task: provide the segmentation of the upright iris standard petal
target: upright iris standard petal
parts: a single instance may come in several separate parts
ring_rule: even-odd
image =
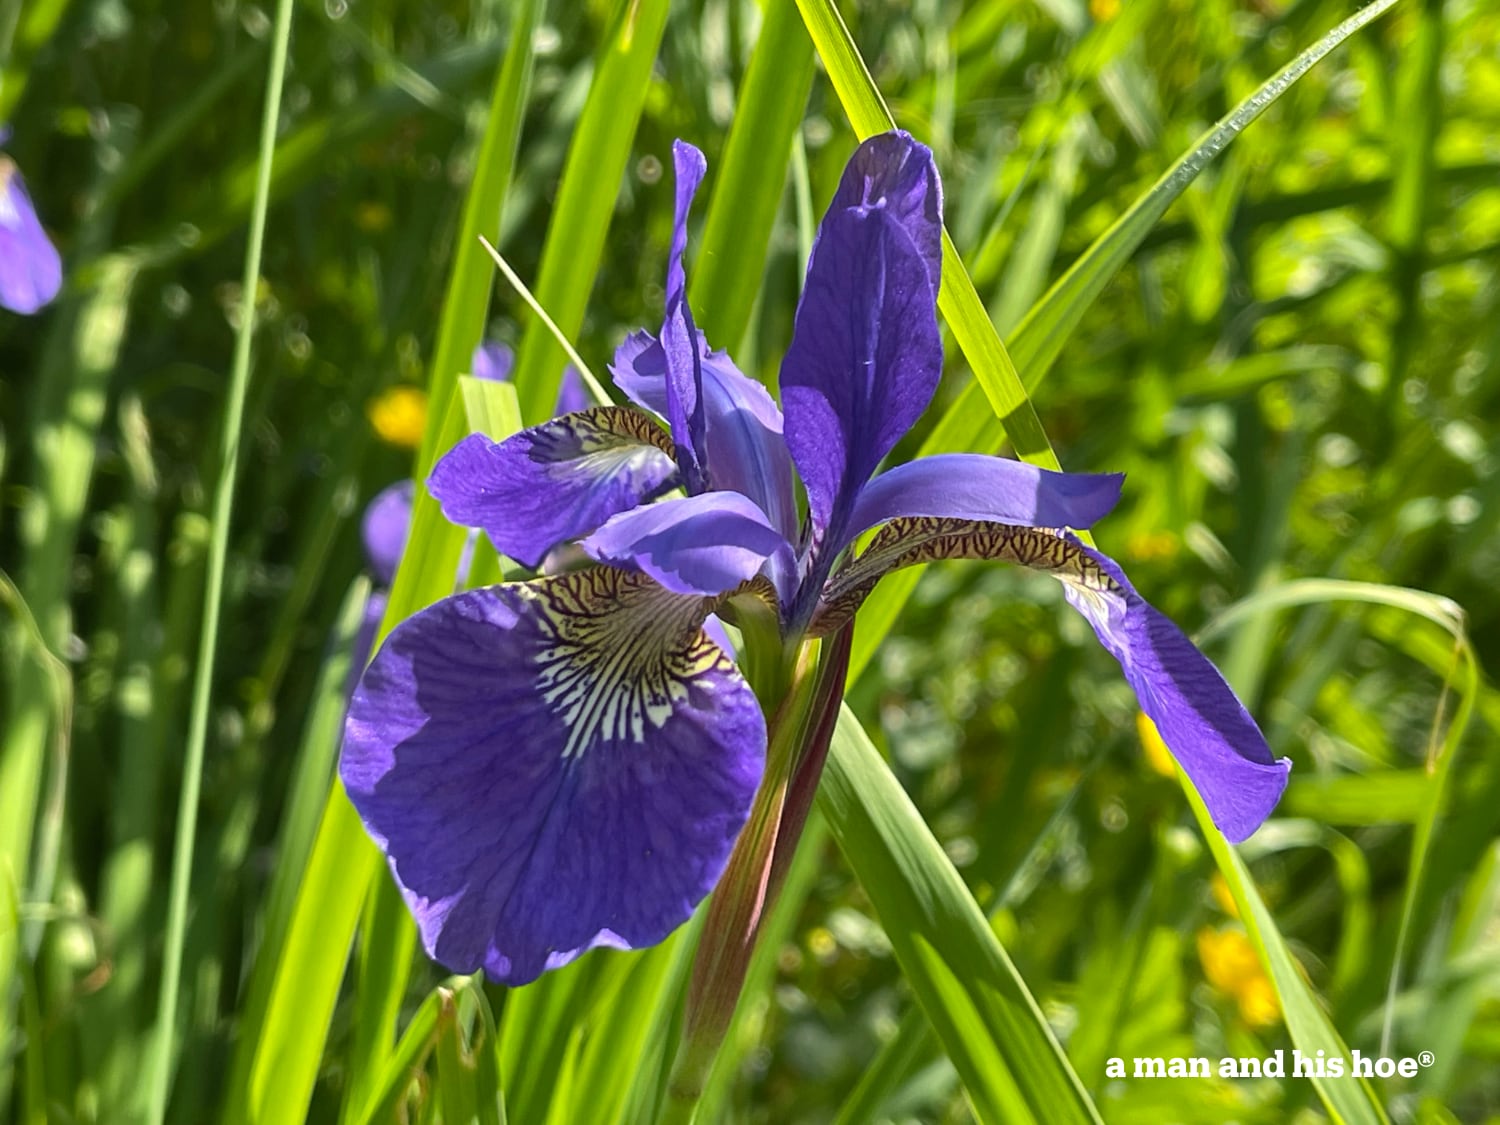
[[[790,346],[780,374],[788,447],[806,488],[816,530],[837,539],[857,492],[929,403],[941,375],[942,351],[936,316],[941,233],[941,193],[930,151],[905,134],[893,132],[868,139],[856,152],[817,234]]]
[[[792,483],[792,466],[784,437],[782,413],[764,386],[740,372],[726,353],[712,351],[700,333],[698,341],[706,426],[705,464],[712,489],[738,492],[754,500],[788,541],[796,535],[798,521]],[[611,370],[617,385],[638,404],[663,416],[667,415],[665,354],[660,344],[645,332],[633,333],[618,349]]]
[[[845,535],[849,539],[868,529],[893,518],[926,516],[989,521],[1030,526],[1087,528],[1108,513],[1118,501],[1124,474],[1077,474],[1051,471],[1011,459],[975,454],[938,454],[906,463],[880,474],[859,492]],[[845,543],[829,544],[827,549],[835,554]]]
[[[601,568],[554,578],[476,590],[440,602],[398,626],[372,663],[351,704],[339,771],[352,802],[387,857],[431,956],[457,972],[483,969],[494,980],[520,985],[596,946],[634,948],[657,943],[686,919],[716,881],[747,814],[762,769],[767,731],[756,699],[727,656],[700,631],[712,599],[672,595],[642,576]]]
[[[636,506],[666,485],[677,471],[667,437],[646,415],[625,407],[598,407],[564,416],[519,432],[499,444],[477,433],[464,439],[437,463],[427,484],[448,518],[456,523],[483,528],[499,551],[534,568],[554,546],[590,533],[613,515]]]
[[[56,249],[44,231],[17,169],[10,159],[0,153],[0,305],[23,314],[35,313],[55,297],[61,285],[61,261]]]
[[[1194,783],[1221,832],[1234,843],[1247,838],[1268,817],[1285,788],[1290,762],[1274,759],[1258,727],[1213,665],[1171,622],[1137,593],[1116,563],[1063,532],[965,520],[915,519],[893,521],[880,531],[863,554],[833,577],[813,625],[819,632],[833,632],[849,618],[883,575],[901,566],[952,558],[981,558],[1008,561],[1051,574],[1063,582],[1068,601],[1088,619],[1101,643],[1119,662],[1144,711],[1154,721],[1165,743]]]
[[[668,262],[665,315],[660,338],[666,369],[666,414],[687,490],[692,494],[707,489],[707,470],[704,461],[706,429],[698,335],[687,300],[684,260],[687,238],[687,222],[693,198],[706,170],[706,161],[699,149],[679,140],[673,145],[676,191],[674,226]]]
[[[585,551],[599,560],[645,572],[667,589],[677,593],[713,596],[728,592],[766,569],[783,602],[790,601],[794,562],[792,547],[755,503],[739,493],[714,491],[693,496],[665,500],[616,515],[580,544]]]
[[[411,480],[401,480],[383,489],[366,507],[361,524],[362,540],[369,569],[378,584],[388,586],[393,580],[409,533],[414,497],[414,486]]]

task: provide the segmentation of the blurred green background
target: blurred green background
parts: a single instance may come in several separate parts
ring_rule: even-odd
[[[1485,1121],[1500,1116],[1500,698],[1481,671],[1500,660],[1496,421],[1500,407],[1500,8],[1480,0],[1405,0],[1313,70],[1199,175],[1093,299],[1053,363],[1016,361],[1064,467],[1128,472],[1124,502],[1096,534],[1153,602],[1195,631],[1295,770],[1278,817],[1240,850],[1295,959],[1349,1046],[1436,1058],[1417,1078],[1374,1084],[1391,1119]],[[0,1121],[139,1121],[157,994],[209,537],[274,21],[269,8],[239,0],[9,0],[0,11],[0,118],[15,128],[8,148],[67,264],[64,295],[36,319],[0,313],[0,565],[5,573],[0,818],[13,879],[0,878],[0,949],[8,961],[0,1022]],[[499,70],[527,4],[319,0],[294,4],[207,736],[167,1119],[218,1121],[254,1012],[253,973],[280,867],[301,861],[329,777],[333,639],[362,596],[358,514],[376,490],[410,472],[461,220]],[[927,572],[849,698],[1001,938],[1106,1121],[1316,1121],[1331,1112],[1305,1080],[1111,1081],[1105,1059],[1138,1055],[1259,1056],[1291,1045],[1278,999],[1162,754],[1142,745],[1130,690],[1049,581],[1002,568],[949,563]],[[1320,0],[923,0],[839,5],[895,120],[934,148],[944,178],[947,226],[996,328],[1008,342],[1051,283],[1219,117],[1353,8]],[[578,348],[598,372],[626,331],[658,322],[671,213],[670,142],[682,136],[707,152],[713,192],[767,13],[753,0],[623,3],[542,4],[499,246],[523,278],[536,280],[579,118],[622,35],[646,36],[642,112],[611,123],[624,173],[593,185],[612,212],[598,265],[570,289]],[[819,827],[701,1122],[957,1122],[983,1118],[915,1006],[881,917]],[[713,342],[771,384],[789,334],[808,234],[857,138],[792,10],[780,84],[796,118],[791,144],[769,152],[765,267],[735,279],[749,299],[742,338],[714,336],[717,308],[699,309]],[[513,1122],[651,1119],[641,1106],[556,1098],[604,1028],[577,997],[500,1059]],[[349,1092],[361,1058],[383,1058],[346,986],[314,1051],[311,1120],[358,1120]],[[437,1030],[383,1119],[452,1121]],[[947,410],[988,412],[953,340],[940,399],[896,456],[912,456]],[[403,1030],[444,974],[419,956],[403,968],[379,1038]],[[484,317],[489,338],[519,343],[532,318],[502,281]],[[474,1009],[458,1008],[466,1044],[478,1052]]]

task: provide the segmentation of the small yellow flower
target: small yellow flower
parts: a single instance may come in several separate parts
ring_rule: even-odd
[[[404,448],[416,448],[420,443],[425,429],[427,410],[427,395],[422,389],[407,385],[398,385],[387,389],[368,404],[367,415],[378,436],[389,444]]]
[[[1090,0],[1089,9],[1092,18],[1097,22],[1107,22],[1115,18],[1121,10],[1121,0]]]
[[[1176,770],[1174,761],[1152,720],[1143,712],[1137,712],[1138,732],[1147,764],[1155,772],[1167,778],[1176,778]]]
[[[1274,987],[1264,970],[1253,946],[1243,931],[1236,927],[1215,928],[1205,927],[1197,933],[1197,949],[1206,980],[1218,991],[1234,999],[1242,1019],[1252,1027],[1263,1028],[1275,1024],[1280,1019],[1280,1008]]]
[[[1212,897],[1223,912],[1236,919],[1240,918],[1237,905],[1227,884],[1222,875],[1217,871],[1211,876],[1210,887]]]

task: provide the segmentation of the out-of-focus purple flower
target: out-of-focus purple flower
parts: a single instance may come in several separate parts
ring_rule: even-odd
[[[842,632],[879,578],[897,568],[955,556],[1000,559],[1054,575],[1112,655],[1227,837],[1243,840],[1266,818],[1284,788],[1287,771],[1211,663],[1133,588],[1116,563],[1070,534],[1108,513],[1118,498],[1122,477],[1055,473],[1001,458],[952,453],[876,471],[932,399],[943,363],[936,313],[941,243],[941,191],[931,152],[904,133],[885,133],[858,146],[819,229],[780,382],[786,412],[699,334],[686,299],[687,212],[706,165],[696,148],[676,144],[676,210],[662,329],[629,337],[614,357],[615,382],[640,408],[601,406],[566,415],[497,443],[475,434],[439,461],[428,483],[450,520],[484,529],[500,551],[534,567],[555,544],[576,540],[602,567],[467,592],[437,603],[399,626],[367,672],[352,702],[340,770],[350,797],[392,866],[430,954],[450,968],[521,984],[595,946],[640,947],[665,938],[716,883],[745,820],[763,768],[768,730],[754,691],[702,624],[720,606],[754,601],[779,624],[773,658],[799,650],[804,638]],[[797,517],[793,467],[809,499],[806,519]],[[877,529],[862,552],[856,538]]]
[[[44,231],[18,169],[10,158],[0,152],[0,305],[22,314],[33,314],[55,297],[61,285],[61,263],[57,250]],[[9,139],[9,128],[0,127],[0,146]]]

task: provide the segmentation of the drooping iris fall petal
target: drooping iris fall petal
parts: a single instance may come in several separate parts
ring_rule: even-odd
[[[633,508],[665,485],[677,472],[666,435],[643,413],[622,407],[594,407],[523,430],[499,444],[477,433],[464,439],[436,464],[427,484],[452,522],[483,528],[499,551],[535,568],[552,547],[590,533],[614,514]]]
[[[1114,561],[1061,531],[964,520],[914,519],[893,521],[874,537],[867,551],[835,575],[824,595],[815,629],[830,632],[848,620],[882,576],[900,567],[944,559],[979,558],[1013,562],[1054,576],[1064,584],[1067,601],[1089,621],[1102,645],[1117,659],[1145,714],[1152,719],[1168,748],[1192,780],[1218,827],[1231,842],[1243,841],[1267,818],[1285,789],[1290,762],[1274,758],[1258,727],[1214,666],[1171,621],[1140,596]]]
[[[479,589],[445,599],[398,626],[373,661],[352,701],[339,773],[366,827],[385,852],[431,956],[457,972],[482,968],[495,980],[519,985],[597,945],[633,948],[657,943],[684,921],[713,886],[748,812],[763,765],[766,731],[758,702],[727,656],[700,629],[713,600],[671,594],[645,576],[602,568],[532,582]]]

